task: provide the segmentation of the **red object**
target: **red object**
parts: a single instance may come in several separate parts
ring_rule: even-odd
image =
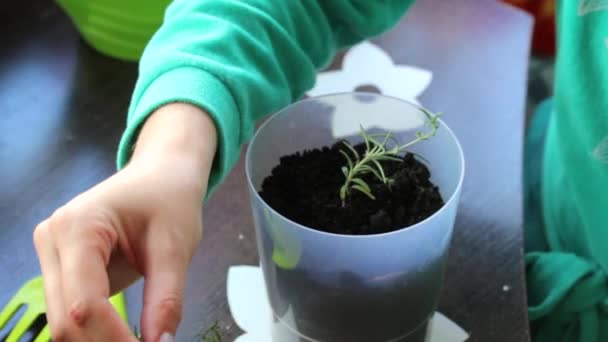
[[[504,2],[524,10],[534,16],[535,22],[532,44],[532,49],[535,54],[546,55],[555,55],[556,49],[555,8],[555,0],[503,0]]]

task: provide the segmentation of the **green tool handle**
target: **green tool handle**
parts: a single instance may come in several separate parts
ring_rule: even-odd
[[[120,292],[110,298],[110,301],[114,308],[124,321],[128,323],[128,317],[126,308],[124,295],[123,292]]]

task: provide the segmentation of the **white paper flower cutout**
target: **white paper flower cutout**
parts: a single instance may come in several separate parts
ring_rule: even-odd
[[[417,98],[431,83],[432,75],[430,71],[411,66],[394,64],[390,56],[383,50],[370,42],[363,42],[349,50],[344,57],[342,69],[338,70],[325,71],[318,74],[314,88],[307,93],[311,96],[316,96],[333,93],[354,91],[358,86],[373,85],[384,95],[400,98],[418,103]]]
[[[373,86],[385,95],[406,100],[419,105],[418,98],[429,85],[432,79],[432,72],[412,66],[394,64],[391,58],[384,50],[369,42],[364,42],[350,49],[344,57],[342,69],[338,70],[325,71],[318,74],[315,87],[307,93],[311,96],[317,96],[335,93],[351,92],[362,86]],[[320,100],[335,109],[332,120],[333,135],[338,138],[344,137],[359,133],[361,125],[368,129],[374,127],[395,130],[407,130],[421,126],[425,121],[411,119],[416,116],[410,116],[407,122],[404,117],[398,118],[394,115],[395,110],[404,110],[398,103],[394,103],[396,109],[386,108],[371,115],[348,107],[357,105],[353,103],[331,103],[332,98],[324,98]],[[386,101],[387,106],[392,105]]]
[[[236,323],[245,333],[236,339],[235,342],[271,342],[273,319],[261,269],[253,266],[233,266],[228,270],[227,285],[227,298],[230,311]],[[436,312],[431,323],[431,331],[429,342],[465,342],[468,338],[468,334],[456,324],[440,313]]]
[[[246,333],[235,340],[235,342],[271,342],[271,336],[272,314],[266,291],[262,272],[259,267],[249,266],[234,266],[229,268],[227,279],[227,297],[230,311],[237,325]]]

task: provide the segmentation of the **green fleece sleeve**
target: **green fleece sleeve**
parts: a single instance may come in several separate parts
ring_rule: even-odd
[[[218,151],[209,182],[210,194],[238,161],[241,146],[252,136],[257,120],[280,109],[301,97],[314,83],[316,71],[330,62],[337,50],[382,33],[395,25],[414,0],[199,0],[176,0],[168,7],[163,24],[148,44],[140,61],[139,74],[128,113],[127,126],[119,146],[117,165],[120,170],[128,162],[141,125],[154,110],[169,102],[185,102],[199,106],[210,114],[218,130]]]

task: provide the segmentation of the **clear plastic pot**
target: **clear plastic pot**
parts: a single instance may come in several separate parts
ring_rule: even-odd
[[[425,341],[428,320],[436,310],[464,174],[463,152],[453,132],[441,121],[436,136],[413,146],[411,150],[428,160],[432,181],[439,186],[445,205],[433,215],[418,224],[385,234],[357,236],[332,234],[310,228],[287,219],[265,203],[258,193],[264,179],[278,163],[281,156],[311,148],[334,144],[336,140],[345,138],[355,142],[361,140],[358,134],[361,125],[369,131],[390,130],[402,142],[413,140],[416,131],[422,130],[426,119],[419,106],[399,99],[368,93],[346,93],[307,99],[296,103],[269,118],[259,129],[248,146],[246,167],[260,259],[274,316],[273,337],[274,342],[309,341],[337,342],[350,341]]]

